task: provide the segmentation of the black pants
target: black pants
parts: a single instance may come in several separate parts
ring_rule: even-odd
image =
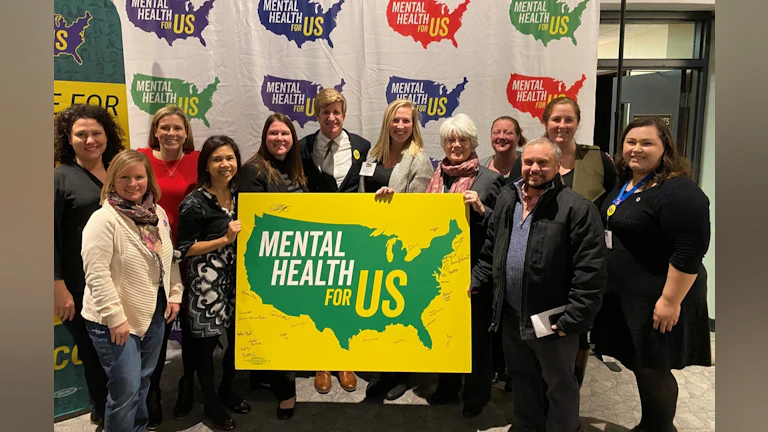
[[[183,369],[183,377],[190,380],[194,377],[194,353],[192,349],[193,343],[185,343],[185,341],[192,341],[193,337],[189,331],[189,326],[185,308],[181,308],[179,312],[179,320],[181,325],[182,337],[182,342],[181,346]],[[166,358],[167,345],[173,323],[166,323],[166,326],[160,354],[156,368],[150,379],[150,392],[160,389],[160,382]]]
[[[462,399],[465,406],[474,407],[482,407],[490,400],[493,375],[492,342],[492,335],[488,331],[491,319],[491,297],[479,294],[472,295],[471,311],[472,315],[472,371],[468,374],[453,374],[443,373],[439,374],[438,387],[437,391],[455,394],[461,389],[462,377],[464,378],[464,383]]]
[[[195,368],[203,393],[206,406],[212,404],[217,405],[217,395],[214,385],[214,369],[213,356],[215,349],[218,344],[219,336],[193,338],[189,341],[184,341],[184,345],[190,342],[192,354],[195,361]],[[222,362],[222,378],[219,387],[219,392],[223,395],[231,391],[231,386],[235,376],[234,355],[234,328],[227,330],[227,345]]]
[[[281,371],[263,370],[265,371],[250,371],[252,381],[259,381],[264,380],[270,384],[270,386],[276,397],[280,402],[296,397],[295,372]]]
[[[79,358],[82,362],[84,370],[84,375],[92,404],[97,412],[103,415],[104,414],[107,397],[107,383],[108,379],[106,374],[100,363],[99,358],[85,326],[85,321],[81,315],[82,307],[82,302],[76,302],[76,314],[72,320],[63,322],[65,327],[72,337],[78,349],[78,354]]]
[[[520,319],[511,307],[504,305],[501,328],[507,368],[513,384],[514,412],[520,430],[540,432],[575,432],[580,428],[579,409],[579,387],[574,374],[574,363],[579,344],[579,335],[553,336],[530,340],[521,340],[519,325]],[[545,397],[544,390],[545,383],[547,388]]]

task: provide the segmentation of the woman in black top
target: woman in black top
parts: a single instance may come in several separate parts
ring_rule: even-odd
[[[82,231],[92,213],[101,207],[100,195],[107,168],[114,156],[123,149],[123,131],[106,109],[93,105],[81,105],[77,104],[59,112],[54,119],[54,160],[61,165],[54,169],[54,314],[62,321],[78,348],[92,404],[91,421],[102,425],[107,395],[107,376],[102,368],[81,314],[85,284],[85,278],[81,253]]]
[[[670,369],[681,369],[689,365],[711,366],[711,354],[706,293],[706,272],[702,264],[710,240],[709,200],[689,175],[688,163],[676,153],[669,128],[659,118],[641,118],[629,124],[623,134],[623,148],[616,158],[622,184],[612,190],[602,205],[601,214],[606,227],[606,245],[609,249],[608,262],[608,289],[602,307],[595,320],[592,334],[597,352],[617,358],[635,374],[642,406],[642,421],[633,431],[667,432],[676,430],[673,425],[678,392],[677,383]]]
[[[308,192],[307,183],[303,170],[295,129],[291,121],[285,114],[275,113],[268,117],[263,128],[261,144],[256,154],[247,161],[242,168],[241,177],[238,192]]]
[[[205,141],[198,160],[197,189],[187,195],[180,205],[179,214],[178,248],[183,258],[187,260],[187,315],[191,340],[183,343],[192,343],[196,361],[195,367],[204,395],[204,411],[215,427],[224,430],[232,430],[236,423],[223,409],[222,405],[239,414],[249,413],[251,406],[232,391],[232,383],[235,375],[234,356],[235,274],[236,238],[241,229],[241,224],[236,218],[235,192],[241,163],[239,149],[233,140],[225,135],[211,136]],[[218,394],[214,391],[213,376],[213,353],[222,334],[227,336],[228,345],[222,362],[223,372]]]
[[[262,134],[261,145],[257,153],[242,167],[238,193],[259,192],[308,192],[307,183],[303,170],[295,129],[290,119],[282,113],[276,113],[269,116],[265,122]],[[260,373],[267,379],[279,402],[277,410],[277,419],[286,420],[293,416],[296,400],[295,373],[287,371],[265,371]],[[259,372],[251,371],[251,387],[258,387]]]

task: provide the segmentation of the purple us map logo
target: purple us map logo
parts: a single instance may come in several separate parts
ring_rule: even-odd
[[[201,32],[210,24],[208,16],[215,0],[206,0],[196,11],[191,1],[186,0],[126,0],[126,10],[129,21],[136,27],[146,32],[155,33],[159,39],[165,39],[170,47],[177,39],[197,38],[203,46],[207,46]]]
[[[330,38],[330,34],[336,27],[337,16],[345,0],[340,0],[325,11],[319,3],[309,0],[259,0],[258,13],[261,24],[269,31],[277,35],[283,35],[290,41],[294,41],[299,49],[306,42],[322,39],[326,40],[332,49],[333,43]]]
[[[468,81],[466,77],[455,87],[449,91],[445,84],[430,80],[420,80],[391,76],[386,89],[386,96],[388,104],[398,99],[409,99],[420,114],[420,122],[423,128],[430,121],[434,121],[451,116],[459,104],[459,99]]]
[[[307,80],[289,79],[266,75],[261,88],[261,94],[264,105],[271,111],[281,113],[298,123],[301,128],[309,121],[316,121],[314,99],[323,86]],[[340,83],[333,88],[341,93],[345,83],[344,78]]]
[[[78,49],[85,43],[85,29],[89,27],[92,17],[91,13],[86,11],[83,17],[79,17],[69,25],[62,15],[54,14],[54,57],[59,57],[62,55],[70,55],[78,65],[82,65],[83,61],[78,53]]]

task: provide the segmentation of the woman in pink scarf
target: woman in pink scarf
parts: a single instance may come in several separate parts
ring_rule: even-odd
[[[487,225],[496,199],[505,179],[499,174],[480,165],[475,149],[478,145],[477,129],[473,121],[466,114],[459,114],[444,121],[439,130],[441,144],[446,156],[439,164],[428,185],[426,193],[463,193],[464,203],[470,206],[470,265],[474,267],[486,236]],[[472,301],[472,373],[464,375],[464,384],[462,394],[463,406],[462,415],[468,419],[480,414],[484,406],[490,399],[493,374],[491,350],[491,335],[487,330],[490,326],[492,295],[491,289],[480,289],[475,291],[473,284]],[[440,374],[437,389],[427,400],[430,405],[440,405],[459,401],[459,392],[462,386],[462,374]]]

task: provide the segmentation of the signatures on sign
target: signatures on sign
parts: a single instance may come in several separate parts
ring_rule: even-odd
[[[401,339],[397,340],[393,343],[395,344],[399,344],[406,341],[404,340],[406,339]]]
[[[446,335],[446,339],[445,346],[448,347],[449,347],[452,340],[452,334],[448,334]]]
[[[242,294],[250,297],[255,299],[259,299],[259,296],[252,292],[252,291],[245,289],[240,291],[241,293]]]
[[[271,312],[271,316],[285,320],[288,320],[293,317],[282,314],[275,312]]]
[[[440,313],[444,308],[438,308],[440,309],[432,310],[429,312],[429,316],[432,317]]]
[[[269,208],[269,211],[275,214],[279,214],[284,212],[288,210],[290,207],[286,205],[282,204],[275,204]]]

